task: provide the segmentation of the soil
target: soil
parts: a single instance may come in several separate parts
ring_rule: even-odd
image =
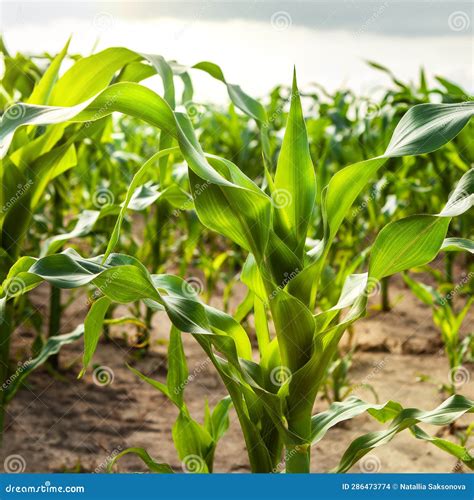
[[[155,315],[150,351],[140,360],[132,355],[136,351],[120,339],[123,327],[113,329],[113,339],[100,341],[93,364],[103,367],[110,379],[107,385],[98,384],[92,368],[84,378],[78,380],[83,345],[80,341],[62,349],[60,359],[63,370],[61,376],[53,376],[44,368],[36,370],[8,407],[7,422],[1,461],[13,455],[21,455],[26,472],[60,472],[67,471],[104,472],[108,459],[127,447],[144,447],[157,461],[169,463],[177,472],[183,469],[172,444],[171,429],[176,416],[176,408],[155,389],[138,379],[126,366],[127,361],[149,376],[164,381],[166,376],[166,340],[169,324],[165,315]],[[369,317],[356,323],[354,340],[357,346],[349,378],[355,387],[353,393],[368,401],[393,399],[405,406],[432,410],[448,396],[440,392],[440,385],[448,382],[449,370],[429,309],[412,296],[398,277],[391,282],[392,312],[384,313],[372,308]],[[364,463],[361,469],[383,472],[457,472],[466,471],[452,457],[430,444],[416,440],[406,431],[397,435],[389,445],[376,449]],[[193,416],[202,421],[205,398],[213,406],[226,392],[199,346],[191,336],[183,335],[192,381],[187,385],[186,400]],[[360,434],[381,429],[380,424],[364,414],[353,421],[335,426],[313,450],[313,472],[326,472],[335,467],[350,442]],[[236,416],[232,410],[230,429],[218,445],[215,460],[215,472],[245,472],[249,470],[245,447]],[[67,309],[63,318],[62,330],[68,332],[81,322],[87,309],[86,300],[78,296]],[[15,334],[12,350],[15,359],[26,359],[34,336],[29,328],[20,328]],[[145,471],[146,467],[136,457],[125,456],[115,468],[121,472]],[[41,286],[34,292],[33,299],[37,307],[46,315],[48,286]],[[458,391],[474,399],[474,378],[466,381]],[[425,427],[428,431],[456,441],[456,436],[450,435],[447,429]],[[328,402],[319,399],[315,409],[321,411],[327,408]],[[459,422],[458,430],[474,420],[470,415]],[[233,301],[237,303],[243,291],[236,287]],[[359,472],[362,466],[356,464],[352,471]],[[472,325],[473,315],[464,322]],[[474,367],[465,365],[471,372]],[[469,446],[474,446],[474,437]]]

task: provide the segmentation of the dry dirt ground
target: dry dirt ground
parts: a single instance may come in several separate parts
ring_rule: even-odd
[[[34,373],[12,402],[8,409],[6,435],[0,465],[9,456],[20,455],[26,465],[26,472],[103,471],[108,459],[126,447],[144,447],[157,461],[169,463],[177,472],[183,469],[172,444],[171,428],[176,416],[176,409],[165,397],[131,373],[125,365],[127,361],[149,376],[163,381],[166,376],[166,334],[169,324],[163,315],[156,315],[151,350],[142,360],[131,358],[131,350],[119,341],[101,342],[93,362],[109,369],[113,378],[108,385],[97,385],[90,371],[83,379],[77,380],[82,350],[81,342],[66,347],[61,353],[61,366],[68,367],[62,378],[54,378],[43,368]],[[399,278],[390,286],[393,309],[390,313],[371,312],[370,316],[355,325],[355,340],[358,346],[350,374],[357,396],[374,402],[374,394],[363,386],[369,383],[381,402],[392,398],[405,406],[431,410],[447,397],[439,392],[440,385],[448,382],[449,371],[447,362],[440,348],[439,336],[432,324],[430,310],[415,299],[404,286]],[[408,431],[398,435],[391,443],[372,452],[364,467],[382,472],[461,472],[456,460],[428,443],[415,440]],[[192,336],[183,335],[192,381],[187,385],[186,398],[191,412],[195,418],[202,419],[204,400],[208,399],[211,406],[226,394],[223,387]],[[364,415],[333,428],[313,450],[313,472],[326,472],[336,466],[345,449],[357,435],[382,428],[377,422]],[[215,472],[244,472],[249,471],[245,447],[236,417],[232,411],[230,429],[218,445],[215,462]],[[77,298],[67,311],[63,320],[63,332],[69,331],[82,320],[86,308],[84,299]],[[12,353],[20,359],[25,358],[33,337],[32,331],[20,330],[15,335]],[[128,456],[121,460],[116,469],[122,472],[145,471],[146,467],[135,457]],[[47,287],[37,289],[34,300],[46,312]],[[474,399],[474,376],[459,388],[459,392]],[[319,399],[315,409],[324,411],[328,403]],[[461,426],[474,421],[471,415],[462,419]],[[446,430],[443,436],[456,441]],[[356,465],[352,472],[360,472],[360,465]],[[434,434],[440,428],[427,428]],[[472,315],[465,323],[472,324]],[[474,437],[469,445],[474,448]]]

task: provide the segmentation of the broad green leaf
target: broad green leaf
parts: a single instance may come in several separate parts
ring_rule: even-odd
[[[441,249],[446,236],[451,217],[460,215],[470,209],[474,202],[474,168],[465,173],[450,196],[443,210],[437,215],[418,215],[409,217],[390,223],[381,230],[376,239],[371,250],[369,270],[369,275],[377,280],[395,273],[426,264],[433,260]]]
[[[230,238],[244,248],[262,257],[268,240],[271,209],[270,199],[247,177],[231,162],[215,156],[210,156],[206,158],[197,140],[188,117],[177,112],[178,134],[178,140],[181,151],[190,168],[190,182],[196,210],[201,222],[208,227]]]
[[[77,164],[77,157],[74,145],[69,146],[67,145],[55,148],[40,157],[32,164],[31,169],[33,175],[32,179],[34,183],[32,189],[31,209],[34,210],[40,201],[48,185],[56,178]]]
[[[421,266],[430,262],[436,257],[445,238],[450,221],[450,219],[427,215],[420,215],[405,218],[389,224],[383,228],[378,235],[371,250],[369,276],[379,280],[385,277],[415,267]]]
[[[115,302],[124,303],[128,303],[143,299],[148,299],[161,300],[152,283],[151,279],[146,269],[135,265],[121,265],[105,270],[93,279],[92,283],[99,288],[101,292]]]
[[[176,135],[176,127],[172,111],[164,99],[150,89],[134,83],[117,83],[106,88],[101,92],[85,101],[71,107],[47,106],[42,106],[26,104],[18,104],[14,106],[21,106],[21,113],[14,117],[10,113],[6,113],[2,118],[0,129],[0,151],[3,158],[7,152],[16,129],[21,126],[28,125],[40,125],[57,124],[73,120],[77,122],[92,122],[109,115],[115,111],[134,116],[143,120],[173,135]]]
[[[328,231],[327,237],[330,242],[337,232],[348,211],[363,189],[374,176],[378,170],[387,160],[383,158],[376,158],[356,163],[336,172],[332,177],[323,196],[323,209],[327,221]]]
[[[453,139],[464,127],[474,114],[474,102],[468,102],[452,104],[422,104],[414,106],[405,114],[397,126],[383,157],[395,157],[407,155],[415,155],[427,153],[434,151]]]
[[[140,58],[139,54],[124,48],[108,48],[96,54],[79,59],[57,82],[51,94],[51,104],[54,106],[72,106],[86,100],[91,98],[107,86],[116,72],[126,64]]]

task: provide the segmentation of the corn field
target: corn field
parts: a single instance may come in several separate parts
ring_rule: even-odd
[[[57,55],[11,53],[2,41],[3,75],[1,86],[0,303],[0,425],[4,457],[19,457],[22,471],[201,473],[226,472],[281,473],[336,472],[466,472],[474,469],[474,387],[471,376],[474,360],[473,261],[474,145],[472,140],[474,104],[466,89],[447,79],[421,70],[414,81],[403,81],[378,62],[369,62],[371,72],[383,72],[391,81],[375,99],[344,89],[333,92],[316,85],[298,85],[298,68],[264,96],[252,97],[214,62],[204,61],[192,65],[116,46],[85,56],[70,52],[69,41]],[[193,84],[197,76],[218,82],[228,95],[225,105],[195,100]],[[149,84],[152,78],[159,80],[159,90]]]

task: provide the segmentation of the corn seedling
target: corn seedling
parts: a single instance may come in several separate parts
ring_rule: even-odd
[[[452,302],[455,295],[462,293],[463,289],[469,289],[470,278],[466,277],[463,279],[464,283],[459,284],[454,291],[448,288],[447,292],[443,293],[443,283],[439,283],[437,287],[427,285],[404,274],[404,280],[416,297],[431,308],[433,321],[440,333],[446,355],[448,359],[450,368],[449,385],[445,386],[451,394],[455,394],[457,390],[466,380],[468,376],[467,369],[463,365],[468,358],[473,341],[473,333],[468,334],[465,338],[461,337],[460,330],[474,300],[473,296],[468,296],[460,307]],[[445,241],[445,248],[459,250],[464,247],[472,249],[472,245],[457,239],[452,238]],[[444,287],[446,291],[446,282]]]

